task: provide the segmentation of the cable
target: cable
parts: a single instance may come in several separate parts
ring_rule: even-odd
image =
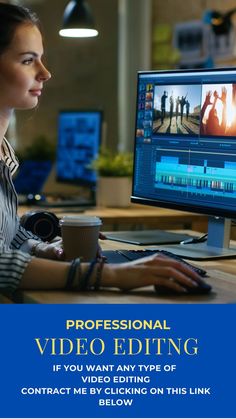
[[[196,243],[198,243],[205,242],[207,239],[208,235],[207,233],[199,237],[194,237],[180,242],[181,245]]]

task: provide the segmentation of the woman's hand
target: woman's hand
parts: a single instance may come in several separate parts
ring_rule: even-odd
[[[187,288],[197,286],[198,281],[202,281],[198,274],[184,264],[180,262],[162,255],[157,255],[151,256],[131,262],[118,265],[114,264],[105,264],[103,272],[101,285],[107,287],[117,287],[123,290],[127,290],[152,285],[157,286],[157,292],[158,290],[158,286],[165,287],[179,293],[187,292]]]
[[[58,260],[64,260],[65,257],[63,248],[62,239],[58,237],[54,239],[50,243],[46,242],[40,242],[36,245],[35,250],[35,256],[41,258],[51,259]]]
[[[100,258],[102,257],[102,249],[98,241],[98,244],[97,257]],[[101,240],[105,240],[107,239],[104,233],[100,232],[99,233],[99,239]]]
[[[207,106],[211,104],[212,104],[211,99],[212,92],[210,91],[209,90],[206,94],[205,101],[204,100],[204,105]]]
[[[63,245],[61,237],[60,238],[59,236],[54,238],[51,242],[40,242],[36,243],[35,250],[35,256],[37,257],[49,259],[60,260],[65,260],[65,254],[63,249]],[[101,247],[100,246],[98,242],[98,246],[97,257],[101,257],[102,253]],[[99,235],[99,239],[104,240],[106,239],[106,236],[102,233],[100,231]]]
[[[225,103],[226,105],[227,94],[227,90],[224,86],[222,89],[221,98],[220,98],[224,105]]]

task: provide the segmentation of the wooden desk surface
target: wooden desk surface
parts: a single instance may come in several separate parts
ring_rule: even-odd
[[[26,291],[20,297],[19,302],[32,303],[87,304],[177,304],[181,303],[190,304],[194,303],[199,304],[213,304],[236,303],[236,259],[221,260],[200,262],[195,263],[207,269],[209,277],[207,278],[207,282],[212,285],[212,291],[209,295],[187,296],[159,296],[154,292],[153,287],[148,287],[132,291],[127,293],[123,293],[118,290],[112,289],[108,289],[95,292],[76,293],[61,291]],[[126,248],[140,249],[141,247],[134,246],[107,240],[102,243],[104,249],[108,250],[113,249]]]
[[[162,217],[168,219],[176,217],[178,218],[193,219],[197,219],[208,218],[200,214],[192,213],[162,208],[158,208],[141,205],[131,204],[130,207],[124,208],[113,208],[97,207],[85,210],[82,214],[89,215],[93,215],[99,216],[106,219],[129,219],[135,218],[139,219]],[[43,210],[47,209],[54,212],[60,216],[72,214],[76,214],[76,207],[74,208],[66,207],[68,208],[55,208],[35,207],[19,206],[19,215],[22,215],[26,212],[32,210]]]
[[[204,215],[199,214],[167,209],[161,208],[157,208],[141,205],[131,204],[131,206],[127,208],[106,208],[98,207],[86,210],[83,215],[99,216],[103,221],[103,226],[110,225],[115,229],[119,225],[123,226],[132,224],[138,226],[143,225],[156,226],[156,228],[169,229],[174,228],[172,229],[190,228],[197,231],[205,231],[207,223],[208,217]],[[47,208],[46,210],[54,212],[58,217],[62,217],[64,215],[76,214],[76,208]],[[20,206],[18,211],[20,216],[26,212],[32,210],[45,210],[45,208]]]

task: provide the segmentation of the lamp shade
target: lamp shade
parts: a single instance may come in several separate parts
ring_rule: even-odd
[[[98,35],[98,31],[95,29],[93,16],[92,15],[91,9],[88,3],[84,0],[71,0],[66,7],[63,18],[63,28],[59,32],[60,35],[66,37],[94,37]]]

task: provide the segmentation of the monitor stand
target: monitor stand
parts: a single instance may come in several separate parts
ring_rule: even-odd
[[[232,220],[218,217],[209,217],[208,222],[208,235],[207,242],[201,243],[187,244],[171,245],[163,247],[163,246],[157,248],[157,250],[166,250],[186,259],[199,260],[223,259],[226,258],[236,258],[236,248],[230,248],[230,237],[231,221]]]

